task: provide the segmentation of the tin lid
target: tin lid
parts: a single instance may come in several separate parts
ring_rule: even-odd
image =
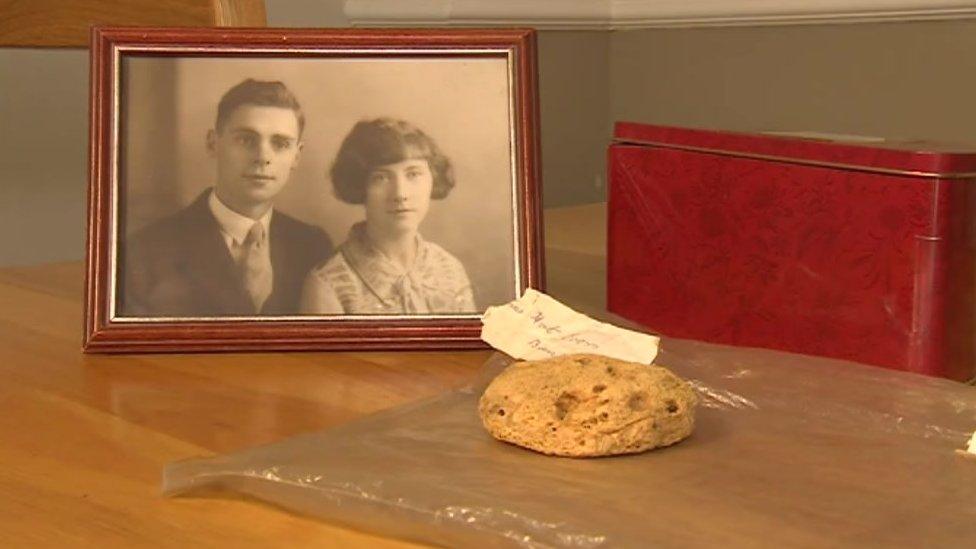
[[[662,126],[628,122],[616,122],[614,133],[614,143],[662,147],[769,160],[829,167],[924,177],[958,178],[976,176],[976,145],[959,145],[921,141],[900,141],[852,136],[798,132],[743,133]]]

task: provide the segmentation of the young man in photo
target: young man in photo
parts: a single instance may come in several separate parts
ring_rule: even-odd
[[[332,244],[323,230],[295,219],[273,208],[275,198],[288,182],[301,154],[304,116],[295,96],[280,82],[246,80],[227,91],[219,102],[215,126],[207,135],[207,151],[216,161],[217,182],[182,210],[143,229],[122,245],[120,306],[118,310],[124,316],[205,317],[297,314],[303,280],[311,267],[332,254]]]

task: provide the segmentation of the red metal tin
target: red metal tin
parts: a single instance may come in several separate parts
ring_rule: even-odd
[[[976,376],[976,147],[954,149],[921,143],[859,143],[618,123],[609,153],[608,260],[608,309],[665,335],[739,345],[764,347],[836,358],[962,380]]]

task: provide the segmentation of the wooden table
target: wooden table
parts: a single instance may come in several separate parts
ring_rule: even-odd
[[[365,414],[432,395],[466,383],[489,355],[489,351],[147,355],[105,356],[81,354],[83,264],[75,262],[0,270],[0,439],[0,545],[31,547],[58,546],[156,546],[409,547],[413,545],[340,528],[249,502],[226,499],[161,498],[161,471],[166,463],[190,457],[228,452],[332,426]],[[557,294],[571,293],[568,301],[592,311],[602,307],[602,258],[592,242],[602,239],[603,204],[561,210],[546,227],[551,234],[550,277]],[[587,249],[567,249],[566,242],[588,242]],[[584,237],[578,240],[563,234],[563,224]]]
[[[83,269],[80,262],[0,270],[0,438],[0,547],[199,547],[412,547],[416,545],[345,529],[224,494],[221,498],[163,498],[160,494],[161,473],[165,464],[190,457],[221,454],[331,427],[362,415],[455,388],[471,380],[490,352],[212,354],[99,356],[80,353]],[[792,491],[813,501],[846,483],[876,491],[867,500],[880,504],[898,499],[899,481],[926,493],[924,501],[888,503],[886,509],[861,508],[841,521],[821,506],[795,507],[785,519],[763,513],[730,512],[720,467],[710,470],[719,494],[694,503],[694,510],[715,510],[701,525],[701,532],[725,538],[730,546],[763,546],[763,538],[742,533],[765,531],[804,546],[820,546],[835,534],[812,526],[830,522],[848,539],[869,543],[880,535],[930,539],[932,546],[969,546],[973,505],[952,514],[941,500],[966,501],[976,470],[952,459],[951,443],[939,461],[945,469],[920,470],[908,478],[875,478],[868,460],[898,459],[898,448],[879,442],[866,448],[864,462],[843,472],[813,453]],[[547,211],[549,293],[583,311],[603,314],[604,205],[592,205]],[[774,452],[768,459],[807,449],[807,439],[786,443],[756,414],[751,428],[737,433],[742,448],[757,453],[749,464],[740,451],[737,470],[765,479],[764,447]],[[917,393],[899,397],[890,393],[868,399],[877,404],[880,418],[900,403],[926,403],[923,384],[907,382]],[[833,389],[831,378],[817,376],[797,377],[800,397],[813,391],[837,391],[855,400],[859,385]],[[847,436],[821,436],[815,443],[852,461]],[[799,358],[752,350],[780,371],[780,360],[800,362]],[[974,408],[976,401],[964,387],[952,385],[960,406]],[[773,510],[783,505],[783,492],[770,489],[762,501]],[[727,433],[702,441],[722,439],[721,452],[737,452]],[[888,373],[862,369],[874,382]],[[827,484],[814,480],[824,474],[839,475]],[[723,427],[701,423],[702,432]],[[693,455],[694,447],[687,445],[676,449]],[[751,524],[740,523],[741,515],[754,517]],[[930,476],[934,487],[919,488]],[[736,365],[736,375],[750,373]],[[957,421],[959,433],[969,424]],[[670,352],[683,350],[679,341]]]
[[[175,460],[235,450],[325,428],[380,409],[440,392],[467,381],[490,352],[418,353],[342,353],[101,356],[80,353],[82,264],[69,263],[0,271],[0,377],[0,438],[0,537],[6,547],[155,546],[407,547],[411,545],[354,532],[244,501],[160,497],[160,479],[164,465]]]

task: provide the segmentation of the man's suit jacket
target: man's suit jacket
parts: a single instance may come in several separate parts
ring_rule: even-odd
[[[305,277],[312,267],[332,255],[332,243],[324,231],[277,211],[272,215],[269,231],[273,284],[272,291],[260,313],[255,313],[252,302],[244,288],[238,268],[228,250],[219,225],[209,208],[208,201],[210,191],[206,191],[186,208],[141,230],[120,247],[120,281],[118,313],[124,316],[140,316],[153,317],[284,315],[298,314],[298,304]]]

